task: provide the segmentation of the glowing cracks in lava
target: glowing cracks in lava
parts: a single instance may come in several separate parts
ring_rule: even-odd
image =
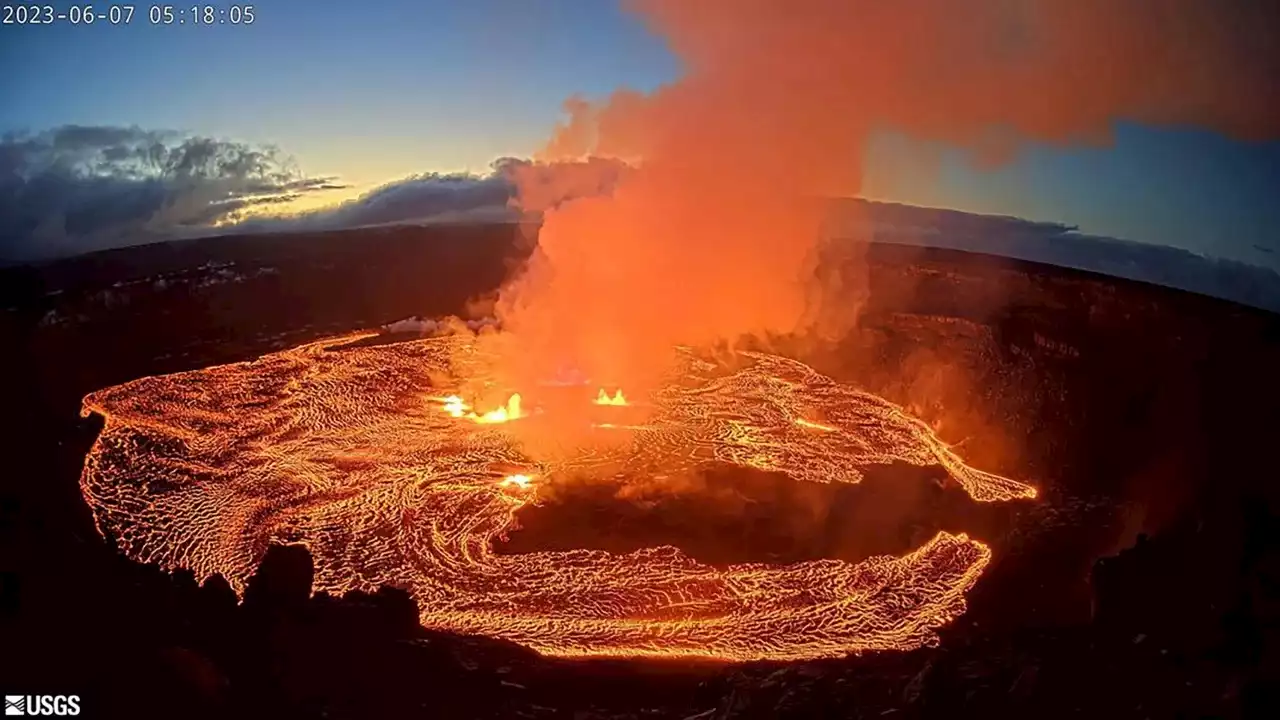
[[[838,428],[833,427],[806,420],[802,418],[798,418],[793,422],[799,426],[827,432],[834,432],[838,430]]]
[[[621,389],[618,389],[613,396],[609,396],[605,389],[600,389],[599,392],[593,402],[597,405],[610,406],[626,406],[628,403]]]
[[[1034,487],[970,467],[927,426],[890,402],[835,381],[794,360],[766,354],[739,353],[751,363],[727,373],[680,354],[668,380],[645,400],[651,417],[644,425],[605,424],[635,436],[621,443],[610,439],[550,458],[531,457],[518,433],[492,432],[483,423],[520,418],[527,410],[514,395],[500,408],[479,414],[457,393],[435,398],[429,413],[413,412],[411,401],[430,393],[458,355],[475,350],[465,335],[455,335],[394,344],[330,349],[360,338],[328,339],[243,363],[133,381],[88,395],[82,409],[104,415],[107,423],[85,461],[80,487],[100,529],[115,536],[127,557],[172,569],[191,568],[201,579],[217,572],[242,591],[266,544],[285,533],[308,545],[316,564],[316,590],[336,594],[388,585],[404,586],[417,600],[424,626],[506,639],[558,656],[696,656],[735,660],[787,660],[838,656],[857,651],[913,649],[936,641],[936,629],[964,612],[966,594],[989,563],[991,550],[978,540],[942,532],[912,553],[863,560],[707,566],[668,546],[619,554],[590,549],[505,555],[495,551],[522,508],[537,501],[544,477],[617,477],[619,467],[634,468],[637,481],[655,481],[719,464],[777,470],[799,481],[857,483],[865,466],[895,462],[940,466],[978,502],[1035,497]],[[491,364],[481,357],[457,387],[492,385]]]

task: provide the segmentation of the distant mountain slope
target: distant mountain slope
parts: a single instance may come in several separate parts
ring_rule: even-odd
[[[963,250],[1083,270],[1180,289],[1280,312],[1280,275],[1273,270],[1236,261],[1204,257],[1179,248],[1080,234],[1072,227],[1054,223],[1036,222],[1010,217],[980,215],[958,211],[850,199],[837,201],[831,216],[831,236],[867,239],[877,242]]]
[[[1280,313],[1280,275],[1274,270],[1231,260],[1208,258],[1177,248],[1081,234],[1072,227],[1060,224],[856,199],[833,200],[827,233],[832,238],[866,240],[878,243],[958,250],[1082,270],[1189,291]],[[41,293],[57,291],[76,284],[83,275],[129,280],[194,269],[206,263],[222,264],[252,258],[264,263],[323,248],[322,254],[339,253],[347,263],[357,263],[361,245],[415,245],[427,238],[436,243],[471,243],[478,236],[513,239],[519,232],[516,224],[522,220],[534,229],[537,215],[523,216],[504,206],[430,221],[311,232],[272,232],[205,237],[106,250],[23,267],[14,267],[0,272],[0,302],[38,286]]]

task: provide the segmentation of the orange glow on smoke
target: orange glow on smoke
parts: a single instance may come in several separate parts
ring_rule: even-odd
[[[412,593],[427,627],[503,638],[558,656],[699,656],[733,660],[817,658],[868,650],[905,650],[936,642],[936,629],[965,611],[965,596],[992,556],[988,546],[964,535],[942,532],[911,553],[862,560],[708,566],[667,545],[620,554],[592,550],[504,555],[493,548],[516,523],[516,514],[562,478],[631,476],[644,483],[720,465],[769,469],[803,482],[860,482],[861,467],[896,462],[939,466],[977,502],[1036,497],[1031,486],[969,467],[924,424],[890,402],[827,378],[802,363],[775,355],[741,353],[746,366],[729,370],[682,350],[673,353],[668,378],[651,397],[648,420],[594,443],[589,416],[560,418],[556,430],[582,422],[581,448],[546,459],[529,456],[520,436],[549,418],[550,409],[513,424],[483,424],[463,400],[463,387],[485,386],[495,358],[481,355],[468,334],[393,344],[329,349],[346,338],[312,343],[243,363],[141,379],[93,393],[84,399],[84,412],[102,414],[106,424],[86,460],[80,486],[100,529],[113,535],[128,557],[172,569],[191,568],[201,578],[219,572],[242,590],[265,544],[281,540],[306,544],[316,560],[315,590],[336,593],[395,585]],[[452,378],[451,359],[473,357],[467,377]],[[826,422],[824,433],[795,421],[810,412]]]
[[[707,346],[745,334],[807,332],[838,338],[855,324],[867,290],[858,242],[839,245],[849,273],[819,281],[821,241],[830,231],[829,199],[860,196],[869,142],[883,130],[921,142],[922,167],[910,175],[923,183],[935,176],[945,151],[962,150],[979,166],[1006,162],[1031,142],[1057,146],[1108,144],[1117,122],[1200,127],[1255,141],[1280,136],[1280,103],[1275,102],[1275,2],[1193,0],[629,0],[626,5],[678,58],[683,75],[647,93],[623,88],[601,99],[567,98],[564,119],[542,148],[540,159],[551,162],[615,157],[634,165],[609,196],[554,203],[581,177],[566,171],[564,180],[532,168],[516,178],[522,207],[544,213],[533,258],[501,291],[495,313],[520,346],[503,374],[544,373],[569,357],[590,377],[611,378],[635,393],[649,391],[671,345]],[[586,172],[591,162],[560,163]]]
[[[600,389],[598,394],[594,401],[595,405],[612,406],[625,406],[628,404],[622,390],[618,389],[613,396],[609,396],[604,389]]]

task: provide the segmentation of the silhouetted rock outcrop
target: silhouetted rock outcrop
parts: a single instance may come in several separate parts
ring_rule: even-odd
[[[244,606],[249,611],[263,613],[297,613],[311,597],[314,572],[314,562],[309,552],[302,546],[272,546],[265,554],[258,569],[247,583],[244,596]]]

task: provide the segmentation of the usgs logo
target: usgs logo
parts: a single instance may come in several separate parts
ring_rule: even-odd
[[[73,716],[78,715],[80,711],[78,695],[5,695],[5,716]]]

